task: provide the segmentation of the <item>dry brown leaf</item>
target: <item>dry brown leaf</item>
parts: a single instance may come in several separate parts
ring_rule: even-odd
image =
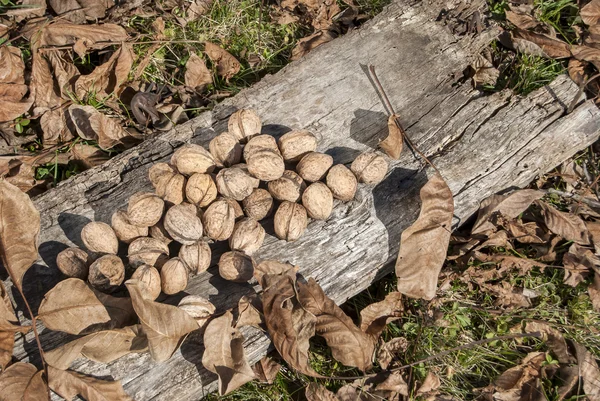
[[[583,389],[589,401],[600,401],[600,370],[593,354],[588,351],[585,347],[576,342],[573,342],[576,352],[577,361],[579,369],[579,373],[583,383]]]
[[[597,256],[589,249],[574,243],[570,247],[567,253],[564,254],[563,259],[563,265],[565,269],[564,283],[573,287],[575,287],[586,279],[585,278],[595,266],[600,266],[600,258]]]
[[[533,333],[538,332],[542,334],[542,340],[546,342],[549,348],[556,357],[560,363],[565,364],[575,363],[575,359],[569,352],[566,341],[561,333],[547,324],[542,322],[532,321],[526,323],[525,330],[526,333]]]
[[[593,280],[591,285],[588,287],[588,291],[590,299],[592,303],[592,305],[595,310],[600,312],[600,274],[596,273]]]
[[[4,266],[10,275],[15,286],[22,288],[23,277],[26,272],[38,258],[38,238],[40,230],[40,215],[30,198],[15,186],[3,180],[0,180],[0,252]]]
[[[18,3],[18,7],[10,7],[4,11],[5,15],[15,17],[17,21],[21,21],[24,19],[36,17],[41,17],[45,14],[46,10],[46,0],[22,0]]]
[[[338,397],[333,393],[320,384],[312,382],[307,385],[305,392],[305,396],[307,401],[339,401]]]
[[[518,270],[520,275],[524,275],[530,271],[533,267],[539,267],[541,271],[548,266],[543,263],[530,259],[507,255],[497,254],[486,254],[476,251],[472,254],[474,258],[484,262],[492,262],[500,265],[499,276],[505,276],[510,271],[514,269]]]
[[[83,375],[73,371],[63,370],[57,369],[48,365],[48,384],[51,389],[66,400],[71,401],[78,395],[88,401],[132,401],[132,399],[126,394],[121,385],[120,381],[106,381]]]
[[[137,318],[133,307],[131,298],[127,297],[116,297],[103,293],[92,288],[96,297],[103,304],[112,320],[107,324],[97,328],[105,330],[116,328],[122,328],[126,326],[132,325]]]
[[[408,384],[404,380],[400,371],[394,371],[387,376],[384,380],[376,385],[373,390],[373,395],[381,397],[387,400],[400,400],[400,395],[404,396],[408,396],[409,394]],[[426,381],[427,381],[431,372],[427,375]]]
[[[24,74],[25,66],[21,56],[21,51],[19,48],[12,46],[2,46],[0,49],[0,83],[24,84]]]
[[[311,51],[316,48],[335,39],[337,35],[333,32],[328,30],[326,31],[319,31],[307,37],[300,39],[292,51],[291,61],[297,60],[304,56]]]
[[[403,337],[397,337],[383,344],[380,348],[377,353],[377,360],[379,364],[383,369],[387,369],[390,365],[394,358],[397,354],[402,353],[406,351],[408,347],[408,341]]]
[[[265,356],[258,362],[252,367],[253,372],[258,380],[263,383],[273,384],[274,381],[281,368],[280,364],[271,358],[267,356]]]
[[[143,297],[141,283],[139,280],[127,280],[125,284],[130,293],[134,308],[139,318],[144,331],[148,339],[148,346],[151,356],[155,361],[160,362],[168,360],[179,347],[189,333],[199,328],[194,318],[183,310],[171,305],[159,303],[148,300]]]
[[[381,401],[382,398],[371,393],[371,386],[364,386],[359,382],[354,382],[354,383],[346,385],[342,387],[337,391],[336,396],[339,401]],[[396,400],[388,400],[391,401],[398,401]]]
[[[589,62],[593,64],[596,68],[600,68],[600,49],[588,46],[584,46],[572,45],[571,50],[572,54],[576,59]]]
[[[360,327],[362,331],[376,339],[377,339],[387,324],[398,319],[402,316],[403,312],[402,294],[398,292],[392,292],[387,295],[383,301],[371,304],[364,308],[360,313],[361,320]]]
[[[19,102],[16,102],[9,100],[0,99],[0,122],[6,122],[11,121],[24,114],[30,109],[33,103],[33,99],[30,99]]]
[[[444,180],[438,172],[420,189],[420,196],[422,203],[420,214],[415,222],[402,233],[398,258],[396,262],[395,271],[398,278],[398,291],[410,297],[416,298],[431,299],[435,296],[437,286],[438,276],[445,260],[451,233],[451,226],[454,210],[454,206],[452,193]]]
[[[262,330],[264,330],[263,326],[264,324],[264,318],[261,312],[262,306],[258,297],[254,296],[249,296],[243,295],[238,302],[238,311],[235,328],[239,328],[245,326],[253,326]]]
[[[214,65],[216,65],[218,75],[226,79],[227,81],[238,73],[241,67],[241,65],[235,57],[219,46],[210,42],[204,42],[205,46],[205,52]]]
[[[243,346],[244,337],[238,330],[233,327],[233,316],[229,310],[224,315],[210,321],[204,333],[204,340],[205,350],[202,359],[202,363],[206,369],[217,374],[219,378],[219,382],[218,386],[220,395],[225,395],[236,389],[255,378],[254,373],[246,358]]]
[[[295,278],[297,271],[298,273],[299,268],[289,263],[285,263],[273,260],[264,260],[255,267],[254,276],[263,289],[264,290],[269,286],[279,280],[280,276],[286,274],[293,278]]]
[[[476,221],[470,234],[480,234],[495,228],[494,224],[489,220],[493,215],[500,214],[510,219],[515,218],[528,208],[532,202],[543,197],[545,193],[542,191],[526,189],[527,190],[518,190],[508,195],[492,195],[481,202],[480,207]]]
[[[523,401],[527,400],[536,401],[541,401],[546,399],[540,397],[543,393],[541,387],[541,368],[546,358],[546,354],[542,352],[534,352],[528,354],[521,363],[520,365],[509,369],[500,375],[486,390],[494,399],[510,401]]]
[[[63,108],[58,108],[58,109],[45,112],[40,119],[40,123],[43,133],[43,142],[44,146],[50,146],[65,142],[73,139],[73,136],[67,127]],[[78,146],[84,146],[83,144]]]
[[[213,0],[193,0],[189,5],[186,11],[187,17],[185,18],[187,22],[198,19],[201,16],[205,14],[210,10],[212,6]]]
[[[112,95],[119,95],[123,85],[127,80],[133,64],[134,54],[132,44],[123,44],[120,49],[113,53],[109,60],[94,69],[90,74],[80,76],[74,84],[75,93],[79,99],[84,99],[89,93],[93,93],[97,99],[103,99]]]
[[[94,146],[90,145],[82,144],[75,144],[71,149],[71,160],[75,161],[83,167],[83,169],[88,169],[98,165],[102,164],[110,158],[107,153]]]
[[[570,77],[575,83],[582,86],[587,78],[586,68],[588,64],[587,62],[581,61],[574,58],[570,58],[568,64],[568,72]],[[564,171],[561,171],[562,176],[563,180],[567,183],[567,192],[569,192],[573,189],[572,185],[578,181],[571,179],[565,179]],[[577,166],[574,162],[571,162],[570,165]]]
[[[562,58],[567,58],[571,57],[570,45],[558,39],[550,37],[546,35],[537,33],[530,31],[517,28],[513,31],[514,37],[533,43],[541,48],[545,55],[551,58],[559,59]]]
[[[586,25],[591,26],[600,24],[600,0],[592,0],[580,9],[580,14],[581,18]]]
[[[10,331],[0,331],[0,371],[3,373],[7,365],[11,362],[12,358],[15,341],[15,333]],[[0,381],[1,383],[1,376]]]
[[[545,234],[536,222],[531,222],[523,223],[521,220],[515,219],[509,221],[505,224],[503,224],[508,230],[513,238],[517,241],[521,243],[530,244],[543,244],[547,242],[547,239],[541,237],[547,237],[543,234]]]
[[[507,308],[529,308],[532,304],[531,299],[537,297],[537,293],[531,290],[519,287],[516,287],[507,282],[502,282],[497,285],[480,283],[480,287],[484,290],[491,293],[497,297],[494,305]]]
[[[53,77],[48,60],[38,52],[34,52],[32,56],[32,67],[30,88],[31,94],[30,98],[34,98],[34,106],[49,109],[61,103],[61,98],[60,93],[55,92],[55,87]]]
[[[389,157],[396,159],[399,159],[403,147],[403,143],[404,131],[396,124],[396,120],[397,116],[393,115],[388,118],[388,135],[379,145]]]
[[[93,20],[100,19],[105,17],[107,8],[114,6],[114,0],[48,0],[48,2],[56,14],[62,15],[64,14],[63,18],[77,24],[84,24],[87,19]]]
[[[483,86],[495,86],[498,79],[500,73],[488,59],[482,55],[478,55],[471,67],[474,71],[474,74],[472,78],[473,82],[473,87],[477,88]]]
[[[80,73],[71,60],[66,60],[62,52],[47,52],[44,56],[50,65],[58,90],[56,94],[66,100],[70,100],[73,94],[74,81],[80,76]]]
[[[45,26],[41,33],[32,43],[32,50],[36,51],[41,46],[61,46],[74,45],[78,44],[78,48],[82,50],[91,48],[100,49],[126,41],[128,36],[124,28],[115,24],[93,24],[81,25],[60,21]]]
[[[97,141],[101,149],[107,150],[119,144],[124,144],[135,140],[131,134],[120,125],[117,119],[110,118],[99,112],[92,106],[82,106],[74,104],[68,108],[68,115],[78,135],[84,139]]]
[[[20,332],[25,333],[30,330],[31,326],[20,326],[17,316],[15,314],[12,302],[3,284],[0,280],[0,332],[4,331],[13,332]]]
[[[207,68],[203,59],[196,54],[192,52],[186,64],[185,69],[186,69],[184,78],[185,84],[199,92],[203,92],[209,84],[213,83],[211,71]]]
[[[585,224],[589,234],[590,238],[591,241],[594,246],[595,252],[600,255],[600,222],[592,221],[585,221]]]
[[[38,371],[36,367],[28,363],[17,362],[5,370],[0,376],[0,401],[14,401],[18,400],[27,401],[42,401],[49,400],[49,392],[47,386],[42,377],[44,371]]]
[[[374,339],[359,329],[345,313],[331,299],[327,297],[322,289],[313,278],[309,278],[308,284],[298,282],[297,298],[304,309],[316,317],[316,334],[324,338],[331,350],[334,358],[345,365],[355,367],[364,372],[370,368],[375,345]]]
[[[429,371],[426,377],[423,382],[419,388],[416,392],[417,395],[423,395],[431,393],[437,391],[441,385],[440,379],[437,375],[430,371]]]
[[[521,4],[517,6],[513,5],[509,5],[509,10],[505,11],[506,19],[517,27],[524,30],[529,29],[535,28],[540,25],[540,22],[535,19],[533,15],[533,6],[528,4]]]
[[[576,215],[559,211],[553,207],[548,205],[544,202],[538,201],[537,204],[541,209],[541,213],[544,218],[544,221],[549,230],[569,241],[584,245],[590,244],[590,241],[586,226],[583,220]]]

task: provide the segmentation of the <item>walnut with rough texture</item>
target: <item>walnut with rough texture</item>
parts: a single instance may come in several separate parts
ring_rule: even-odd
[[[275,199],[283,201],[297,202],[301,196],[306,187],[306,185],[301,177],[292,170],[285,170],[281,178],[268,183],[268,190]]]
[[[183,245],[180,249],[178,256],[192,274],[198,274],[207,270],[210,266],[212,253],[209,244],[204,241],[199,241],[188,245]]]
[[[191,176],[188,180],[186,188],[186,196],[189,202],[196,204],[199,207],[205,207],[211,204],[216,198],[218,193],[216,185],[212,177],[208,174],[199,174],[199,173]]]
[[[253,154],[259,151],[266,150],[271,150],[279,154],[280,154],[278,146],[276,141],[274,137],[270,135],[265,134],[252,137],[244,147],[243,152],[244,160],[248,160]]]
[[[112,216],[111,221],[111,225],[115,233],[119,240],[125,243],[130,243],[137,238],[142,237],[148,236],[148,227],[142,227],[132,224],[129,220],[127,214],[124,210],[117,210]]]
[[[109,254],[101,257],[92,263],[89,268],[88,281],[95,288],[104,292],[113,292],[123,283],[125,275],[125,270],[123,262],[118,256]]]
[[[130,223],[142,227],[150,227],[158,223],[162,216],[164,209],[164,202],[162,198],[152,193],[138,192],[131,196],[128,204],[127,215]]]
[[[56,262],[59,269],[62,273],[69,277],[80,278],[78,279],[86,280],[88,276],[89,268],[91,261],[89,255],[82,249],[75,247],[71,247],[62,251],[57,255]]]
[[[161,291],[161,280],[159,271],[155,267],[148,265],[141,265],[136,269],[131,278],[134,279],[140,280],[144,289],[142,295],[147,299],[151,300],[155,300],[160,295]]]
[[[196,295],[188,295],[179,302],[178,307],[183,310],[195,319],[201,329],[206,325],[211,316],[214,314],[216,309],[214,305],[206,299],[200,296]]]
[[[228,198],[226,198],[226,199],[234,210],[234,214],[236,221],[245,216],[242,208],[238,201]]]
[[[256,188],[248,197],[243,200],[243,206],[245,214],[249,217],[255,220],[259,221],[266,217],[272,212],[273,208],[273,198],[270,193],[266,190],[261,188]]]
[[[214,158],[215,162],[218,167],[228,167],[241,162],[242,156],[242,147],[237,138],[228,132],[223,132],[211,140],[209,144],[209,148],[210,152]]]
[[[206,209],[203,218],[204,229],[207,236],[212,239],[218,241],[227,240],[233,231],[235,223],[235,210],[231,203],[224,199],[218,199]]]
[[[326,182],[333,195],[333,197],[342,201],[349,201],[353,199],[357,189],[357,179],[353,172],[343,165],[339,164],[332,167],[326,177]]]
[[[246,282],[252,279],[255,265],[252,258],[242,252],[234,251],[223,253],[219,261],[219,274],[223,279],[235,282]]]
[[[175,257],[167,261],[160,269],[161,285],[163,292],[168,295],[172,295],[185,290],[187,286],[189,273],[187,268],[183,262],[179,258]]]
[[[265,237],[265,230],[256,220],[249,218],[245,218],[236,223],[232,234],[229,240],[230,249],[234,250],[241,251],[248,255],[251,255],[259,249],[263,242]]]
[[[317,146],[317,139],[313,134],[305,130],[301,130],[297,131],[293,131],[285,134],[279,139],[278,143],[280,151],[285,161],[298,161],[305,155],[316,150]]]
[[[101,222],[91,222],[84,226],[81,232],[81,238],[83,243],[90,252],[112,254],[116,254],[118,250],[118,239],[113,229],[108,224]]]
[[[327,220],[331,214],[333,207],[333,196],[330,189],[323,182],[315,182],[307,187],[302,196],[302,203],[310,217],[317,220]]]
[[[228,121],[228,130],[239,142],[244,142],[253,136],[260,134],[261,130],[261,121],[255,111],[250,109],[241,109],[231,115]]]
[[[216,177],[216,183],[218,191],[220,194],[226,197],[241,201],[252,193],[253,190],[258,187],[260,181],[250,175],[247,170],[246,165],[241,164],[220,170]]]
[[[185,177],[177,172],[169,165],[165,163],[156,163],[149,170],[149,177],[155,189],[156,194],[162,198],[167,202],[174,204],[179,204],[184,200]]]
[[[350,169],[356,176],[359,182],[372,185],[376,185],[382,181],[387,173],[388,169],[388,164],[384,157],[377,153],[372,151],[368,151],[359,155],[352,163]]]
[[[311,182],[315,182],[323,179],[333,164],[333,157],[323,153],[315,152],[311,152],[302,157],[302,158],[296,167],[296,170],[301,177],[306,181]]]
[[[293,202],[283,201],[277,210],[274,217],[274,229],[277,237],[291,242],[297,240],[302,235],[306,228],[308,223],[307,212],[303,206]]]
[[[205,149],[202,146],[194,144],[186,144],[173,153],[171,160],[171,165],[175,166],[181,174],[189,176],[195,173],[209,173],[213,171],[215,167],[215,161],[212,155]]]
[[[255,151],[247,160],[247,167],[250,174],[263,181],[272,181],[282,177],[285,170],[284,160],[280,154],[271,150],[265,149],[266,150]]]
[[[167,210],[164,219],[164,225],[165,229],[174,240],[182,244],[191,244],[197,241],[202,237],[203,231],[203,226],[201,220],[197,214],[197,209],[195,205],[188,203],[181,203],[183,204],[173,206]]]
[[[140,265],[147,264],[159,268],[168,260],[169,250],[168,245],[158,239],[147,237],[143,237],[135,240],[128,246],[128,258],[131,266],[136,267]]]

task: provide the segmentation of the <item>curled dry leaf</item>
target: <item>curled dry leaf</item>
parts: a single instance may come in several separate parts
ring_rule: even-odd
[[[495,85],[500,73],[488,59],[482,55],[478,55],[477,59],[476,59],[471,67],[473,68],[474,74],[472,78],[473,82],[473,85],[475,88],[486,85],[491,86]]]
[[[488,220],[495,214],[501,214],[510,219],[515,218],[529,207],[532,202],[544,196],[544,192],[542,191],[525,189],[527,190],[518,190],[507,195],[492,195],[481,202],[477,218],[472,229],[471,234],[480,234],[495,228],[494,224]]]
[[[396,124],[396,119],[399,117],[395,115],[391,115],[388,120],[388,135],[379,145],[384,151],[387,155],[395,159],[399,159],[403,146],[404,130]]]
[[[305,390],[305,396],[308,401],[339,401],[339,399],[335,394],[328,390],[322,385],[314,382],[308,384]]]
[[[264,323],[264,318],[261,311],[262,307],[260,300],[257,296],[249,296],[243,295],[238,302],[238,315],[235,323],[235,327],[238,328],[245,326],[253,326],[262,330],[265,330],[262,326]]]
[[[420,195],[422,203],[420,214],[415,222],[402,233],[400,249],[395,269],[398,280],[398,291],[410,297],[428,299],[432,299],[435,295],[439,273],[445,260],[451,233],[451,226],[454,210],[453,196],[448,186],[442,177],[437,173],[421,188]]]
[[[126,41],[128,36],[124,28],[115,24],[93,24],[81,25],[60,21],[45,26],[38,37],[33,42],[33,49],[37,50],[38,47],[43,45],[52,46],[78,45],[79,48],[89,48],[100,49]]]
[[[315,33],[298,41],[297,45],[293,48],[291,59],[292,61],[297,60],[304,56],[312,50],[322,45],[335,39],[337,35],[333,32],[329,30],[319,31]]]
[[[580,9],[580,14],[581,18],[586,25],[591,26],[600,24],[600,0],[592,0]]]
[[[107,8],[114,6],[114,0],[108,0],[48,0],[49,4],[55,12],[55,13],[72,22],[78,24],[84,24],[87,18],[91,20],[105,18]]]
[[[25,66],[21,56],[21,51],[19,48],[12,46],[2,46],[0,49],[0,83],[20,84],[24,84],[24,72]]]
[[[575,287],[586,279],[585,278],[595,266],[600,266],[600,258],[587,248],[574,243],[570,247],[567,253],[564,254],[563,259],[563,263],[565,270],[564,283],[573,287]]]
[[[94,69],[90,74],[80,76],[76,81],[74,85],[76,94],[78,98],[83,99],[90,93],[94,93],[97,99],[102,99],[111,95],[117,95],[120,93],[123,83],[127,81],[129,73],[132,67],[134,58],[133,48],[131,44],[123,44],[120,49],[113,53],[109,60]]]
[[[238,73],[241,67],[241,65],[235,57],[219,46],[210,42],[204,42],[205,46],[205,52],[212,62],[217,68],[217,74],[222,77],[228,80]]]
[[[148,300],[143,297],[141,283],[137,280],[129,280],[125,283],[130,293],[134,309],[140,320],[142,327],[148,338],[148,348],[153,359],[158,362],[164,361],[170,358],[190,332],[198,329],[198,325],[195,319],[183,310],[171,305],[163,304]]]
[[[15,286],[22,289],[22,282],[24,274],[38,258],[38,238],[40,230],[40,215],[30,198],[18,188],[4,180],[0,180],[0,254],[4,265],[11,277]]]
[[[377,360],[379,364],[383,369],[387,369],[390,365],[396,355],[402,353],[406,351],[408,347],[408,341],[403,337],[397,337],[383,344],[380,348],[377,353]]]
[[[83,375],[73,371],[61,370],[48,365],[48,386],[56,393],[66,400],[70,401],[78,395],[88,401],[132,401],[132,399],[126,394],[121,385],[120,381],[106,381]]]
[[[600,369],[593,354],[588,351],[585,347],[576,342],[572,342],[575,348],[577,361],[579,370],[579,374],[583,383],[583,389],[589,401],[600,401],[600,387],[598,384],[600,381]]]
[[[42,138],[44,146],[51,146],[71,140],[73,136],[66,124],[65,112],[63,108],[59,108],[57,109],[48,111],[43,114],[40,119],[40,126],[43,132],[43,138]],[[75,155],[74,147],[89,147],[98,151],[100,150],[90,145],[80,144],[76,144],[71,150],[71,155]]]
[[[233,316],[229,310],[224,315],[209,322],[204,334],[204,338],[205,350],[202,359],[202,363],[206,369],[217,374],[219,378],[219,382],[218,386],[220,395],[224,395],[236,389],[255,378],[254,373],[246,358],[243,346],[243,342],[244,338],[238,330],[233,327]]]
[[[12,360],[13,351],[15,342],[15,333],[8,331],[0,331],[0,371],[4,372],[6,368]]]
[[[573,363],[576,361],[570,353],[566,342],[562,334],[558,330],[553,328],[546,323],[535,321],[526,322],[525,331],[527,333],[535,333],[537,332],[541,333],[543,341],[545,341],[552,352],[557,358],[560,363],[567,364]]]
[[[252,367],[252,369],[256,377],[259,381],[264,383],[273,384],[274,381],[281,368],[280,364],[271,358],[267,356],[265,356],[258,362]]]
[[[119,144],[125,144],[137,141],[134,137],[120,125],[116,119],[110,118],[99,112],[93,106],[82,106],[73,104],[69,108],[67,113],[77,134],[83,139],[97,141],[100,147],[105,150],[109,149]]]
[[[203,59],[196,54],[192,52],[185,66],[186,69],[184,78],[185,84],[199,92],[203,92],[207,85],[212,84],[212,75],[210,71],[207,67]]]
[[[569,241],[572,241],[579,244],[586,245],[590,243],[587,227],[581,218],[573,214],[562,212],[543,202],[537,202],[537,204],[541,209],[542,216],[544,217],[544,221],[549,230]]]
[[[5,370],[0,377],[0,390],[1,388],[0,399],[8,401],[17,400],[30,401],[42,401],[49,400],[49,392],[46,384],[42,376],[44,372],[38,370],[34,365],[27,363],[17,362]]]
[[[417,390],[416,394],[419,395],[429,394],[436,391],[441,385],[440,378],[432,372],[430,370],[427,375],[419,389]]]
[[[361,322],[360,327],[363,332],[370,335],[375,339],[377,339],[387,324],[400,318],[404,310],[402,302],[402,294],[398,292],[392,292],[387,295],[383,301],[371,304],[366,307],[360,312]]]
[[[517,28],[513,31],[515,37],[532,43],[540,47],[545,55],[548,57],[558,59],[571,57],[570,45],[558,39],[545,35]]]

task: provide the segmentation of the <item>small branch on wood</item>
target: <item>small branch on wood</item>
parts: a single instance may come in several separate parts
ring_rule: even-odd
[[[584,203],[591,207],[595,208],[600,210],[600,202],[594,200],[589,198],[578,195],[573,193],[565,192],[551,188],[545,191],[549,194],[555,194],[565,198],[570,198],[582,203]]]

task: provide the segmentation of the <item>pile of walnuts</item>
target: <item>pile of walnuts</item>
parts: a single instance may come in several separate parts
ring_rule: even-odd
[[[169,163],[158,163],[149,168],[149,178],[155,189],[155,193],[141,192],[131,196],[126,210],[118,210],[112,215],[111,225],[100,222],[90,222],[81,231],[82,240],[89,253],[79,248],[68,248],[57,256],[58,267],[65,275],[86,280],[95,288],[104,292],[113,292],[123,283],[126,273],[124,262],[117,254],[120,240],[128,245],[128,264],[134,271],[132,277],[141,281],[146,287],[145,297],[154,301],[162,292],[170,296],[187,288],[189,274],[197,274],[208,269],[211,259],[210,243],[228,240],[231,251],[224,253],[219,260],[219,273],[224,279],[236,282],[246,282],[252,279],[255,266],[252,256],[261,246],[265,237],[265,231],[260,222],[274,211],[274,230],[277,237],[287,241],[295,241],[304,233],[309,219],[325,220],[330,217],[335,199],[345,202],[353,199],[359,182],[372,185],[379,183],[387,173],[388,164],[382,155],[372,151],[360,154],[348,168],[340,163],[335,165],[331,156],[317,151],[317,138],[308,131],[291,131],[278,139],[261,133],[261,121],[254,111],[245,109],[235,112],[229,119],[228,130],[212,139],[208,150],[196,144],[185,144],[173,154]],[[169,250],[178,249],[178,256],[172,258]],[[170,246],[173,241],[181,246]]]

